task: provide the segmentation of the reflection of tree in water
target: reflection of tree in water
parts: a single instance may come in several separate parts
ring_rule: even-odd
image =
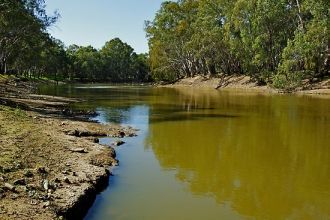
[[[131,116],[130,112],[133,107],[125,106],[120,106],[122,107],[110,108],[111,107],[106,108],[102,108],[100,112],[101,112],[102,116],[101,116],[103,121],[115,123],[120,124],[124,123],[123,124],[127,123],[127,121],[129,121]]]
[[[282,98],[276,99],[255,97],[247,106],[240,108],[249,113],[245,116],[239,117],[226,117],[204,118],[200,117],[194,120],[163,120],[150,124],[149,143],[163,168],[168,169],[177,168],[177,179],[188,184],[192,194],[213,196],[219,204],[230,202],[233,209],[243,215],[255,217],[259,219],[326,219],[330,217],[330,163],[329,136],[327,132],[329,128],[329,113],[325,104],[321,101],[311,101],[310,106],[319,106],[319,108],[309,108],[305,101],[301,100],[296,103]],[[222,114],[222,112],[234,112],[233,108],[243,103],[238,100],[232,102],[228,100],[232,105],[222,105],[220,112],[214,111],[209,114]]]

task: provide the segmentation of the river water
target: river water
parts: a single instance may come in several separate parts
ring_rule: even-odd
[[[102,85],[73,85],[42,89],[41,93],[83,98],[88,100],[77,107],[95,109],[100,114],[95,119],[102,123],[114,122],[139,128],[138,137],[125,138],[126,144],[115,149],[121,165],[113,170],[114,176],[110,178],[110,186],[98,196],[93,206],[89,211],[85,219],[90,220],[99,219],[122,220],[156,220],[240,219],[330,219],[330,100],[316,97],[288,95],[272,95],[234,91],[218,91],[210,89],[130,87]],[[109,144],[112,140],[104,137],[102,144]]]

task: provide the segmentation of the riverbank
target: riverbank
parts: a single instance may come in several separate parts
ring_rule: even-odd
[[[260,85],[254,80],[251,77],[239,75],[240,76],[227,76],[223,75],[223,76],[216,78],[210,78],[201,76],[197,76],[192,78],[185,78],[178,81],[172,84],[161,85],[167,87],[187,87],[208,88],[212,88],[220,90],[238,90],[258,92],[265,93],[285,93],[286,91],[279,90],[274,88],[267,85]],[[317,95],[323,95],[330,96],[330,79],[325,80],[311,83],[309,82],[304,82],[302,86],[296,90],[291,92],[296,94]]]
[[[33,95],[35,88],[35,83],[25,82],[12,78],[0,78],[0,188],[0,219],[77,219],[82,218],[94,200],[97,193],[107,186],[112,166],[118,165],[114,148],[98,144],[98,138],[106,136],[120,138],[126,136],[134,136],[136,131],[129,127],[125,128],[114,124],[103,125],[88,121],[89,116],[95,114],[94,112],[78,112],[70,110],[70,104],[83,100],[69,99],[60,97]]]

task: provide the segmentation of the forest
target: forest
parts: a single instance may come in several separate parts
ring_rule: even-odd
[[[173,82],[179,79],[199,75],[217,77],[221,74],[232,75],[242,74],[250,76],[261,84],[268,84],[278,88],[293,88],[299,86],[303,80],[321,79],[329,76],[330,62],[330,46],[329,21],[330,1],[326,0],[201,0],[164,1],[155,16],[154,20],[145,22],[145,28],[150,50],[148,54],[137,54],[131,46],[123,42],[119,38],[108,40],[100,50],[91,46],[65,45],[59,40],[52,37],[48,32],[48,28],[55,24],[60,16],[56,11],[52,16],[46,13],[46,2],[42,0],[2,0],[0,4],[0,72],[26,77],[89,82],[125,82],[158,81]]]
[[[190,0],[180,0],[175,2],[167,1],[163,3],[154,20],[146,22],[146,30],[149,41],[150,55],[150,66],[154,80],[174,81],[178,79],[197,75],[214,76],[221,74],[242,74],[250,76],[262,84],[270,84],[279,88],[295,88],[305,79],[321,79],[329,76],[330,38],[329,30],[330,24],[330,1],[325,0]]]
[[[131,46],[116,38],[109,41],[99,50],[90,46],[86,46],[70,45],[66,47],[61,41],[52,37],[48,32],[48,28],[55,24],[60,15],[57,11],[52,15],[46,14],[46,2],[43,0],[1,0],[0,5],[0,73],[11,74],[28,78],[46,78],[56,80],[65,80],[87,82],[140,82],[149,80],[149,71],[147,61],[148,57],[147,54],[137,54]]]

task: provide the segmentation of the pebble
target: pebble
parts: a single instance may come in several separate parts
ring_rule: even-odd
[[[37,205],[38,203],[38,201],[36,200],[31,200],[30,204],[33,205]]]
[[[46,208],[50,206],[50,201],[45,202],[43,204],[43,208]]]
[[[75,149],[70,149],[70,151],[77,153],[87,153],[87,151],[83,148],[73,148]]]
[[[26,172],[25,170],[24,176],[29,178],[33,177],[33,175],[32,171],[28,170]]]
[[[36,193],[36,191],[34,190],[30,190],[32,191],[28,191],[28,196],[30,197],[34,197]]]
[[[15,200],[20,196],[17,194],[13,194],[9,197],[13,200]]]
[[[60,183],[61,182],[60,179],[56,178],[52,181],[55,183]]]
[[[69,183],[71,183],[68,177],[64,177],[64,179],[63,179],[65,183],[71,184]]]
[[[14,185],[26,185],[26,181],[23,177],[22,179],[18,179],[14,181]]]
[[[45,174],[47,174],[48,173],[45,167],[40,167],[37,169],[38,173]]]
[[[93,141],[95,143],[99,143],[99,139],[98,138],[94,138]]]
[[[5,183],[4,186],[4,188],[11,191],[15,191],[15,187],[12,185],[8,183]]]
[[[35,184],[28,184],[27,187],[28,189],[33,190],[37,188]]]
[[[125,142],[121,140],[118,140],[112,143],[112,145],[116,146],[120,146],[124,144],[125,144]]]
[[[112,166],[119,166],[119,160],[115,159],[116,160],[112,162]]]
[[[16,190],[16,191],[21,193],[26,192],[28,191],[26,186],[18,186]]]
[[[48,180],[44,180],[43,183],[43,187],[47,192],[49,188],[49,181]]]

